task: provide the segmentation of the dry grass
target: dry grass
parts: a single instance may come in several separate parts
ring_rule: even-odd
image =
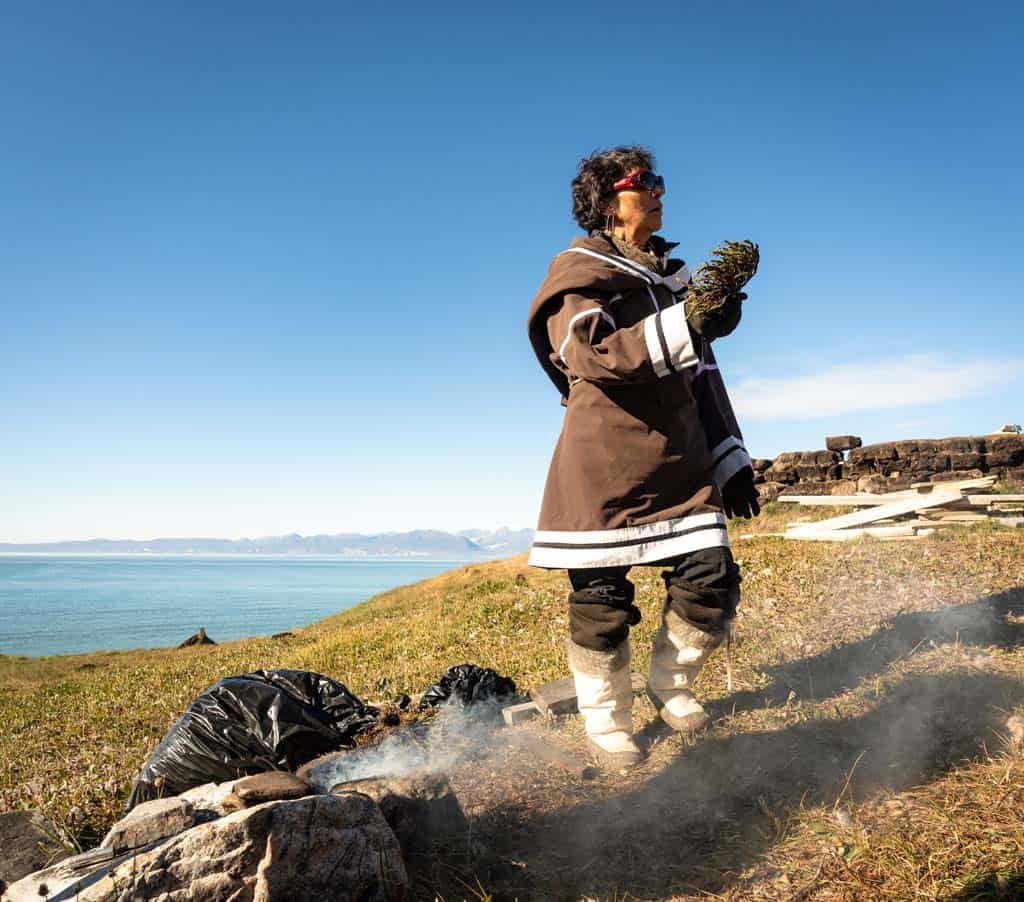
[[[745,575],[734,657],[736,688],[726,693],[722,659],[713,660],[699,686],[715,717],[710,734],[690,742],[662,733],[646,700],[636,706],[636,725],[650,745],[648,761],[633,773],[584,782],[499,746],[453,776],[472,823],[475,857],[438,861],[421,887],[446,899],[849,899],[1016,898],[1024,886],[1024,758],[1005,736],[1006,718],[1024,707],[1024,532],[982,527],[953,528],[927,541],[905,544],[864,541],[848,545],[790,543],[768,537],[733,543]],[[0,658],[0,809],[37,806],[60,824],[68,841],[91,846],[118,814],[133,774],[189,699],[219,677],[260,667],[304,667],[333,675],[365,698],[376,699],[384,676],[390,693],[420,691],[450,664],[468,660],[495,667],[525,686],[564,675],[565,576],[531,569],[518,559],[463,568],[383,595],[279,641],[261,638],[206,647],[30,659]],[[644,621],[634,632],[636,670],[643,670],[662,599],[657,571],[636,570]],[[539,727],[551,741],[576,750],[581,744],[580,724],[572,718]],[[754,526],[773,532],[795,509],[776,506]]]

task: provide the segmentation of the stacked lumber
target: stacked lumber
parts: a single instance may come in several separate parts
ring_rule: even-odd
[[[847,541],[866,536],[890,540],[901,540],[923,538],[941,528],[967,523],[992,521],[1001,525],[1018,527],[1024,525],[1024,494],[998,494],[990,491],[997,480],[991,476],[974,479],[933,483],[915,483],[908,490],[884,493],[858,493],[847,495],[783,495],[777,500],[801,505],[851,507],[860,509],[820,521],[788,523],[784,538],[809,541]]]

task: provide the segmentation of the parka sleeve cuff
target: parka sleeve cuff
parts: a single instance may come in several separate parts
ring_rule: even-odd
[[[711,453],[713,464],[713,478],[720,491],[732,477],[743,468],[752,466],[751,460],[741,440],[734,436],[730,435],[716,446]]]
[[[663,378],[671,374],[698,364],[699,360],[685,315],[685,305],[680,303],[647,317],[644,321],[644,335],[650,360],[657,376]]]

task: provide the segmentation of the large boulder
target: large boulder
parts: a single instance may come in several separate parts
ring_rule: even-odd
[[[1013,468],[1024,465],[1024,436],[1018,435],[1001,435],[996,437],[990,437],[986,443],[987,451],[985,458],[986,463],[989,468],[1003,468],[1008,467]]]
[[[389,825],[395,833],[405,854],[430,854],[436,842],[467,836],[468,823],[449,781],[442,773],[416,772],[402,777],[384,777],[364,779],[336,785],[331,792],[341,794],[356,792],[367,795],[377,803]]]
[[[826,447],[829,451],[840,452],[851,450],[862,446],[862,438],[852,435],[826,436]]]
[[[9,884],[43,868],[61,854],[55,826],[36,810],[11,811],[0,816],[0,893]]]
[[[766,482],[774,482],[787,485],[795,483],[799,481],[799,477],[794,467],[775,463],[763,473]]]
[[[771,481],[767,481],[757,486],[759,500],[762,505],[775,501],[780,494],[787,493],[789,486],[779,482]]]
[[[967,437],[953,437],[937,440],[936,444],[940,452],[951,454],[968,454],[972,453],[977,454],[984,452],[985,448],[985,438],[977,437],[965,436]]]
[[[873,444],[864,446],[851,450],[847,456],[847,460],[852,463],[872,461],[889,460],[897,457],[895,443],[890,442]]]
[[[58,899],[76,900],[85,897],[81,895],[85,888],[94,883],[116,865],[130,857],[131,853],[116,856],[111,848],[99,848],[61,860],[56,864],[30,874],[7,887],[0,898],[4,902],[41,902]]]
[[[270,802],[194,827],[147,850],[121,861],[74,897],[79,902],[126,902],[130,900],[163,898],[201,902],[356,902],[388,902],[405,898],[408,880],[399,844],[377,805],[368,796],[354,793],[337,796],[317,795],[289,801]]]

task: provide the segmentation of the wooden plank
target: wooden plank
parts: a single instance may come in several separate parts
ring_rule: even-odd
[[[578,712],[578,707],[574,681],[569,677],[543,684],[530,690],[531,702],[541,714],[555,716],[574,714]],[[638,673],[631,672],[631,686],[634,694],[642,693],[645,689],[645,677]]]
[[[938,487],[953,487],[963,490],[970,488],[980,488],[993,486],[996,481],[996,476],[988,476],[967,480],[956,480],[933,482],[926,482],[912,483],[911,488],[916,490],[920,493],[926,494]]]
[[[783,538],[804,541],[851,541],[866,537],[870,537],[882,540],[909,539],[915,538],[916,532],[914,526],[900,526],[887,527],[873,527],[820,531],[787,531]]]
[[[931,507],[938,507],[961,498],[961,489],[951,487],[936,490],[924,495],[899,500],[892,503],[831,518],[796,528],[792,531],[806,532],[838,530],[866,525],[877,521],[907,514]]]
[[[1024,494],[970,494],[964,497],[968,503],[972,505],[1007,504],[1020,504],[1024,503]]]
[[[980,513],[968,511],[951,511],[944,508],[932,509],[921,512],[921,516],[929,521],[934,523],[973,522],[978,522],[987,521],[991,517],[986,513]]]
[[[865,493],[863,494],[833,496],[811,495],[781,495],[776,500],[781,502],[792,503],[804,506],[845,506],[850,507],[880,505],[893,501],[892,495],[884,495]]]
[[[574,682],[571,677],[549,682],[530,690],[530,698],[542,714],[548,714],[556,716],[576,713],[578,709]]]
[[[904,490],[887,493],[858,493],[851,495],[779,495],[777,501],[805,506],[831,506],[864,507],[885,504],[906,498],[917,498],[927,494],[936,487],[968,489],[978,487],[975,483],[984,482],[986,486],[993,484],[994,477],[986,477],[982,480],[969,480],[915,484],[930,487],[929,492],[914,490]],[[1013,503],[1024,503],[1024,495],[988,495],[972,494],[964,498],[974,504],[986,504],[996,500]]]

